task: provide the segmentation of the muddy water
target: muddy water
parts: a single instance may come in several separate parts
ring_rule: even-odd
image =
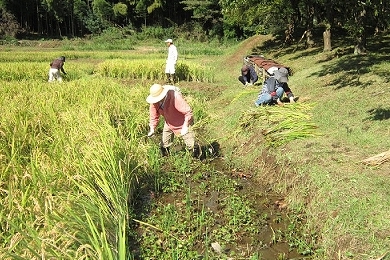
[[[262,257],[261,259],[297,259],[301,256],[296,251],[291,249],[285,239],[279,239],[277,233],[279,232],[283,233],[286,232],[289,222],[285,212],[283,211],[285,206],[281,197],[266,190],[261,192],[258,191],[265,188],[260,188],[258,183],[254,183],[249,179],[242,179],[240,182],[243,187],[240,192],[244,193],[249,197],[254,198],[251,202],[258,214],[267,214],[267,225],[264,226],[262,232],[257,239],[269,246],[267,247],[263,247],[257,250]],[[275,237],[279,241],[274,241]]]
[[[233,173],[226,169],[225,169],[223,160],[216,160],[212,163],[217,171],[221,170],[226,177],[237,179],[238,193],[248,198],[252,206],[259,216],[266,214],[268,216],[266,220],[267,224],[261,227],[261,232],[255,237],[249,239],[260,241],[262,242],[257,249],[253,250],[258,252],[262,259],[266,260],[285,259],[297,259],[302,256],[296,252],[296,250],[291,249],[285,239],[280,239],[277,233],[284,233],[289,225],[289,219],[284,211],[287,205],[283,202],[283,198],[274,193],[268,188],[255,181],[251,178],[250,174],[234,171]],[[212,200],[215,205],[219,197],[215,194],[212,194],[206,204],[207,206]],[[244,239],[243,244],[246,242]]]
[[[204,205],[204,208],[214,216],[218,216],[226,198],[226,193],[220,190],[216,190],[213,186],[216,182],[225,178],[234,179],[236,188],[235,194],[247,198],[250,202],[251,206],[258,216],[258,218],[266,218],[261,226],[253,227],[259,230],[253,237],[242,237],[233,244],[224,249],[224,253],[229,256],[229,251],[237,252],[245,248],[249,251],[248,255],[258,254],[258,259],[270,260],[281,259],[301,259],[302,255],[298,254],[294,249],[290,248],[286,239],[283,235],[286,231],[289,224],[289,220],[285,211],[287,205],[284,203],[282,198],[257,182],[248,175],[242,172],[225,169],[223,160],[219,159],[215,159],[210,163],[215,171],[214,174],[219,176],[202,194],[202,196],[198,196],[196,203],[200,205]],[[172,193],[161,193],[154,198],[156,204],[166,205],[182,199],[186,195],[181,192],[174,192]],[[198,251],[201,256],[206,250],[213,250],[210,245],[205,245],[201,242]],[[197,192],[196,190],[199,186],[199,182],[193,181],[186,183],[192,191]],[[222,219],[215,219],[215,223],[220,223],[214,228],[221,228],[224,224]],[[202,180],[207,182],[207,176]],[[233,256],[229,259],[236,259]],[[239,259],[246,259],[241,257]]]

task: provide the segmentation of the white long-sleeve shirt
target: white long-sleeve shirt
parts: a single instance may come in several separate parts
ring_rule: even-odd
[[[170,44],[170,46],[168,48],[168,52],[167,63],[172,64],[176,64],[178,58],[178,54],[176,46],[172,44]]]

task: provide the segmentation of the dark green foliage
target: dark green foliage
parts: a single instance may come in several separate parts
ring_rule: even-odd
[[[306,47],[320,45],[313,38],[313,32],[319,28],[323,29],[329,28],[333,35],[339,29],[346,30],[349,36],[353,37],[356,53],[365,52],[368,37],[388,30],[390,22],[390,3],[382,0],[373,0],[364,2],[352,0],[310,0],[282,1],[246,0],[209,0],[205,1],[183,0],[164,1],[154,0],[117,1],[109,0],[51,0],[29,0],[22,3],[9,0],[2,0],[0,5],[4,10],[0,23],[0,35],[16,36],[20,28],[30,33],[54,37],[68,36],[73,37],[88,34],[99,34],[109,27],[116,27],[123,28],[130,27],[136,31],[143,31],[139,36],[141,40],[152,38],[158,39],[179,37],[190,40],[207,41],[211,38],[224,39],[242,39],[257,34],[272,34],[280,37],[283,42],[289,44],[295,44],[306,36]]]
[[[153,39],[157,39],[164,40],[168,38],[176,39],[174,38],[176,38],[174,34],[174,28],[164,28],[160,26],[156,26],[154,27],[142,27],[141,32],[137,34],[137,39],[142,40]]]
[[[100,33],[107,27],[104,23],[104,21],[97,16],[97,15],[92,12],[89,12],[87,16],[85,17],[83,21],[85,26],[91,33],[96,34]]]
[[[15,17],[12,13],[8,12],[4,9],[0,9],[1,10],[0,23],[0,36],[1,38],[8,37],[14,38],[21,30],[21,29]]]

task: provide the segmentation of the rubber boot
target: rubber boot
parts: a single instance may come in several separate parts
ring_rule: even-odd
[[[169,156],[170,152],[169,154],[169,148],[168,147],[166,148],[161,146],[160,148],[162,157],[163,157]]]
[[[201,149],[198,144],[195,144],[192,152],[192,157],[196,158],[200,158],[201,154]]]
[[[171,74],[167,73],[166,74],[167,80],[167,84],[171,84]]]
[[[170,84],[174,85],[176,81],[175,74],[171,74],[170,76],[171,80]]]
[[[295,103],[295,99],[293,94],[290,92],[286,94],[288,95],[287,96],[290,102],[291,103]]]

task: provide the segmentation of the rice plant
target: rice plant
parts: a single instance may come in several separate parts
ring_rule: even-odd
[[[110,80],[87,78],[88,79],[55,85],[33,79],[27,84],[20,84],[15,81],[3,81],[1,85],[2,95],[0,99],[2,114],[0,125],[0,191],[2,198],[0,210],[0,224],[2,245],[0,252],[0,259],[127,259],[131,257],[127,244],[129,233],[129,221],[132,211],[129,206],[138,174],[142,174],[148,166],[147,157],[148,147],[140,145],[138,140],[144,130],[145,121],[143,104],[145,93],[143,88],[137,88],[130,93],[128,88]]]
[[[297,103],[292,105],[278,106],[263,106],[247,111],[241,115],[241,118],[238,131],[242,131],[244,129],[258,127],[263,135],[266,141],[269,146],[279,146],[293,140],[316,136],[320,134],[316,131],[317,127],[311,120],[311,111],[313,104]]]
[[[155,60],[133,60],[129,61],[121,59],[110,59],[98,64],[95,73],[105,77],[138,79],[147,80],[161,80],[165,79],[165,60],[153,59]],[[176,75],[178,79],[189,81],[210,82],[214,82],[214,69],[211,67],[189,62],[178,62],[176,69]]]

